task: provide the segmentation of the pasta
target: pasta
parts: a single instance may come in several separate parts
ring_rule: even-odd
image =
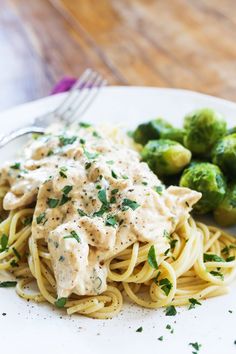
[[[153,244],[136,242],[127,249],[107,261],[109,267],[108,278],[108,288],[103,294],[94,296],[83,296],[71,295],[69,299],[64,306],[69,314],[78,313],[90,317],[104,319],[113,317],[121,311],[124,297],[128,296],[130,300],[143,307],[155,309],[172,305],[185,305],[190,304],[189,299],[199,300],[224,294],[228,292],[228,285],[235,276],[236,262],[234,258],[236,254],[236,246],[234,238],[225,232],[215,227],[202,224],[190,218],[183,226],[172,234],[170,238],[170,248],[166,256],[157,257],[158,269],[153,268],[148,261],[148,254]],[[0,268],[11,272],[19,279],[16,288],[17,294],[23,298],[39,302],[46,301],[54,305],[57,300],[54,275],[49,253],[46,244],[43,240],[33,240],[31,234],[31,225],[24,226],[24,220],[33,215],[34,209],[24,209],[12,212],[0,224],[1,233],[9,234],[8,249],[0,253]],[[39,293],[32,293],[27,290],[28,283],[37,282]],[[204,255],[214,255],[211,260],[204,262]],[[1,190],[2,196],[5,191]]]

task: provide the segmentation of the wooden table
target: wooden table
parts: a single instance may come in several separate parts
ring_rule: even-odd
[[[0,110],[13,105],[48,95],[53,85],[64,76],[78,76],[88,66],[100,71],[112,85],[152,85],[162,87],[177,87],[200,91],[230,99],[236,100],[236,0],[231,0],[0,0],[0,63],[1,73]]]

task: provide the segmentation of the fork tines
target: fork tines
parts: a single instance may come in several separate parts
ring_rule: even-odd
[[[58,108],[57,108],[55,112],[56,116],[63,120],[69,122],[67,123],[72,123],[76,118],[82,115],[94,100],[96,96],[102,87],[106,85],[106,80],[102,78],[102,76],[91,69],[86,69],[79,79],[75,83],[70,91],[68,95]]]

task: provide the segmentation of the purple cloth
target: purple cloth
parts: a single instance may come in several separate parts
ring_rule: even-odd
[[[51,93],[52,95],[55,94],[63,92],[69,91],[72,86],[73,86],[76,81],[76,79],[71,77],[64,77],[55,85]]]

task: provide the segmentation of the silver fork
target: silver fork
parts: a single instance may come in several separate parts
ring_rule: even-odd
[[[42,115],[38,117],[29,125],[10,132],[6,135],[0,138],[0,148],[6,145],[6,144],[19,137],[31,133],[35,133],[44,134],[48,126],[53,123],[58,121],[67,124],[71,124],[88,109],[100,91],[102,87],[106,85],[106,80],[103,79],[101,75],[90,69],[86,69],[81,76],[75,83],[62,103],[54,110],[48,113]]]

